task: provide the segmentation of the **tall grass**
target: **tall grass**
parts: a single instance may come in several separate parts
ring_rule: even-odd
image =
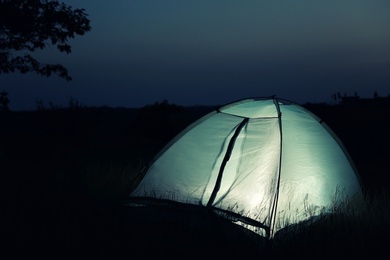
[[[334,209],[334,213],[326,216],[309,225],[296,228],[287,228],[288,232],[271,241],[267,247],[261,246],[258,240],[232,231],[228,224],[215,222],[213,226],[208,225],[195,227],[178,223],[132,222],[124,206],[124,201],[139,181],[139,173],[144,164],[138,160],[113,163],[111,161],[83,159],[81,155],[76,159],[71,156],[59,159],[55,153],[40,160],[35,161],[19,158],[2,162],[2,175],[7,175],[7,183],[2,184],[3,197],[6,201],[2,214],[5,220],[2,225],[2,233],[10,244],[39,251],[49,249],[73,251],[81,248],[95,254],[104,254],[129,252],[133,255],[140,250],[155,249],[161,254],[169,254],[169,250],[179,253],[183,250],[206,253],[212,255],[247,256],[260,254],[283,258],[287,256],[305,257],[324,256],[376,255],[386,250],[390,225],[390,192],[386,189],[365,192],[363,196],[338,205]]]
[[[373,257],[387,252],[388,237],[390,229],[390,190],[381,183],[379,191],[373,188],[365,191],[362,197],[348,200],[341,204],[335,204],[334,212],[310,224],[288,228],[275,239],[267,243],[250,233],[243,232],[235,225],[217,220],[194,226],[186,223],[164,222],[152,222],[145,219],[135,219],[123,204],[131,191],[141,179],[140,171],[150,160],[153,153],[144,143],[132,140],[128,146],[124,145],[127,137],[107,141],[90,136],[91,127],[83,127],[83,131],[71,128],[57,127],[58,116],[54,115],[55,122],[48,128],[44,120],[34,128],[29,128],[30,123],[18,125],[9,122],[10,130],[0,130],[0,181],[1,217],[0,232],[3,242],[0,246],[16,255],[22,253],[29,256],[44,254],[52,259],[67,255],[80,256],[80,251],[90,256],[112,258],[113,254],[131,257],[142,254],[173,257],[174,256],[193,255],[248,259],[266,257],[285,259],[286,257],[319,258],[325,256],[346,257],[359,256]],[[153,138],[148,141],[153,144]]]
[[[390,193],[388,189],[382,189],[375,191],[366,191],[362,196],[358,196],[344,201],[343,203],[335,205],[333,213],[325,215],[309,225],[303,225],[291,227],[287,227],[285,232],[274,241],[272,250],[276,255],[281,257],[289,255],[294,255],[298,257],[307,257],[319,255],[322,257],[328,256],[341,257],[372,257],[379,256],[385,252],[389,241],[390,223]]]

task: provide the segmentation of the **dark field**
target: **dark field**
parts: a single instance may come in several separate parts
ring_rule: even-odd
[[[135,258],[139,255],[166,257],[188,256],[238,258],[247,259],[268,257],[283,258],[291,255],[302,258],[320,258],[325,256],[346,257],[374,257],[386,252],[390,240],[388,236],[390,227],[390,176],[390,138],[389,134],[390,108],[389,104],[367,104],[344,106],[332,106],[315,104],[306,107],[325,121],[341,139],[355,163],[364,186],[365,199],[359,207],[359,211],[351,210],[351,214],[334,215],[320,221],[314,225],[269,243],[244,232],[235,225],[210,217],[196,225],[175,222],[169,219],[161,222],[152,221],[129,210],[124,204],[129,193],[141,177],[139,173],[160,149],[183,128],[212,109],[208,107],[181,107],[163,102],[140,109],[74,107],[26,112],[15,112],[0,114],[0,159],[1,223],[0,227],[2,252],[8,252],[15,256],[38,256],[56,259],[63,257]]]

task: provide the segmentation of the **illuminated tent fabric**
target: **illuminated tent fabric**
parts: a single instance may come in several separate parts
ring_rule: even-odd
[[[142,181],[130,196],[131,200],[146,204],[154,201],[175,202],[179,205],[192,205],[205,208],[231,219],[237,223],[265,237],[270,237],[287,223],[293,224],[329,211],[337,198],[341,199],[361,192],[360,182],[354,167],[339,140],[321,120],[304,108],[296,104],[280,99],[257,98],[234,102],[206,115],[189,126],[162,150],[151,165]]]

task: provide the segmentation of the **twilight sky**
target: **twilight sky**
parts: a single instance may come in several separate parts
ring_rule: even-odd
[[[71,97],[88,106],[139,107],[166,99],[170,102],[180,105],[221,105],[244,98],[274,95],[300,103],[313,102],[331,102],[331,95],[336,92],[349,95],[357,94],[365,98],[370,98],[376,90],[380,97],[390,95],[390,0],[384,0],[204,0],[63,0],[75,8],[85,8],[91,21],[92,31],[71,41],[72,53],[68,55],[60,53],[53,47],[36,54],[43,61],[63,64],[69,71],[74,81],[68,82],[56,76],[46,78],[32,74],[0,74],[0,91],[5,90],[9,92],[11,110],[28,110],[36,108],[36,100],[42,100],[47,107],[50,102],[58,106],[66,106]]]

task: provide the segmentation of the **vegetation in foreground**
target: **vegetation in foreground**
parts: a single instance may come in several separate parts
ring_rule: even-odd
[[[188,122],[172,126],[172,122],[178,122],[174,117],[181,117],[180,108],[167,106],[168,112],[159,116],[160,121],[150,120],[162,124],[167,123],[171,130],[157,136],[145,131],[144,120],[134,121],[138,117],[152,116],[146,111],[130,115],[119,110],[106,116],[105,111],[94,111],[94,118],[84,110],[66,112],[62,110],[15,114],[9,117],[1,117],[0,182],[2,204],[0,232],[3,239],[2,247],[17,255],[21,254],[53,257],[86,255],[104,257],[120,256],[133,257],[139,253],[151,256],[179,256],[183,253],[202,256],[217,256],[249,258],[270,256],[283,258],[291,255],[302,258],[330,256],[361,256],[374,257],[384,253],[389,240],[390,223],[390,193],[387,184],[378,183],[378,188],[367,189],[363,198],[336,208],[334,214],[321,219],[307,227],[299,227],[279,236],[276,240],[266,242],[239,229],[235,226],[217,219],[211,219],[204,224],[195,226],[172,222],[136,221],[123,203],[140,178],[140,171],[160,148],[168,140]],[[113,127],[110,123],[121,121],[121,127]],[[105,127],[96,124],[96,115]]]

